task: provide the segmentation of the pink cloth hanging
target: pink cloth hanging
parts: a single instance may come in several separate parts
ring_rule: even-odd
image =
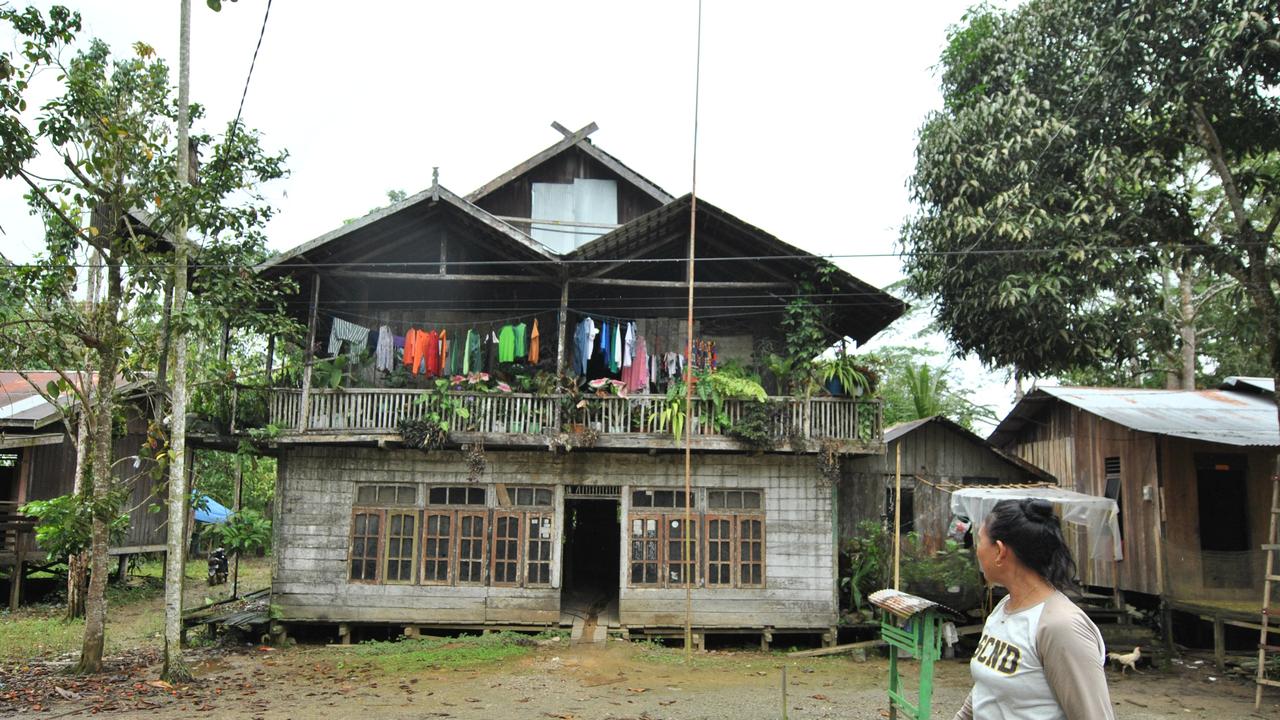
[[[642,393],[647,391],[649,382],[648,363],[645,341],[644,337],[637,337],[635,341],[635,356],[630,366],[624,366],[621,370],[621,378],[631,393]]]

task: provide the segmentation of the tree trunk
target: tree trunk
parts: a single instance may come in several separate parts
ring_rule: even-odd
[[[85,599],[87,576],[87,557],[85,553],[75,553],[68,556],[67,599],[66,618],[71,619],[83,617],[85,613]],[[84,473],[89,469],[88,458],[88,419],[82,414],[76,428],[77,437],[76,448],[76,464],[73,488],[73,494],[78,497],[84,488]],[[92,397],[92,386],[88,383],[83,383],[83,391],[87,397]],[[90,403],[86,402],[85,407],[90,407]]]
[[[1179,321],[1179,328],[1181,340],[1181,390],[1196,390],[1196,311],[1192,297],[1193,273],[1189,262],[1185,262],[1179,271],[1179,300],[1180,304]]]
[[[161,678],[171,683],[186,682],[192,677],[181,656],[183,582],[185,574],[187,477],[186,466],[187,362],[187,323],[184,310],[187,293],[187,240],[188,222],[185,216],[179,221],[175,236],[175,262],[172,303],[173,342],[175,350],[172,391],[169,482],[165,592],[164,654]],[[190,0],[182,0],[180,15],[180,47],[178,141],[177,146],[179,182],[185,185],[189,179],[190,155],[188,132],[190,41]]]
[[[120,317],[123,289],[122,269],[117,261],[107,257],[107,290],[105,307],[95,309],[92,316],[95,327],[99,328],[98,367],[91,413],[84,413],[91,424],[88,431],[90,453],[90,471],[86,478],[92,485],[87,489],[91,494],[93,507],[89,569],[90,576],[86,604],[86,621],[81,655],[75,671],[92,675],[101,672],[105,637],[106,604],[105,592],[108,569],[109,523],[118,510],[109,499],[113,485],[112,466],[112,442],[115,399],[114,385],[119,363],[119,349],[121,338]],[[118,227],[119,215],[113,214],[114,227]]]

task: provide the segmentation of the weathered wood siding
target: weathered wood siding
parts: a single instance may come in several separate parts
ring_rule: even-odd
[[[660,203],[581,150],[574,148],[551,158],[483,198],[476,204],[493,215],[528,218],[532,215],[532,183],[570,183],[575,179],[613,180],[617,182],[618,194],[618,224],[625,224],[658,207]],[[528,223],[511,222],[512,225],[527,233],[530,229]]]
[[[146,440],[146,421],[134,411],[126,424],[126,434],[113,439],[113,476],[130,489],[123,507],[130,513],[130,523],[124,538],[112,544],[112,548],[122,548],[163,545],[165,541],[165,514],[149,512],[149,505],[165,502],[165,495],[157,489],[165,479],[152,477],[153,461],[138,456]],[[45,500],[71,493],[74,488],[76,464],[76,448],[73,440],[68,436],[62,443],[22,449],[22,462],[30,464],[26,493],[26,500]]]
[[[1220,445],[1166,437],[1158,439],[1165,511],[1165,591],[1169,596],[1187,600],[1228,600],[1256,602],[1261,598],[1265,555],[1259,548],[1266,542],[1269,527],[1272,486],[1271,476],[1275,454],[1271,449]],[[1246,512],[1251,550],[1238,553],[1205,552],[1201,550],[1201,526],[1196,459],[1197,454],[1238,456],[1246,462],[1247,506]],[[1239,581],[1239,587],[1214,587],[1205,582],[1205,569],[1208,564],[1218,564],[1211,574],[1229,574]]]
[[[895,481],[896,454],[901,447],[902,488],[913,491],[914,529],[920,533],[924,546],[931,549],[940,549],[950,518],[950,493],[933,486],[976,484],[1013,484],[1042,482],[1041,478],[941,424],[928,423],[888,443],[884,455],[859,456],[845,461],[840,484],[839,505],[840,538],[844,541],[854,536],[859,523],[868,520],[879,522],[887,517],[886,493],[893,490]],[[966,481],[966,478],[985,478],[986,482]]]
[[[280,510],[275,527],[273,602],[284,620],[460,624],[483,623],[559,623],[562,543],[553,543],[551,588],[522,588],[360,584],[347,581],[349,535],[355,487],[361,483],[468,483],[466,467],[458,453],[339,447],[288,447],[281,452],[276,489]],[[694,486],[700,488],[740,487],[764,490],[765,517],[766,587],[752,589],[694,590],[693,623],[700,627],[744,627],[829,628],[836,620],[831,489],[821,485],[813,458],[705,454],[693,457]],[[545,485],[556,488],[554,538],[562,537],[564,485],[622,485],[622,528],[618,550],[622,559],[620,619],[625,626],[682,626],[684,589],[639,589],[626,587],[627,516],[629,488],[683,487],[683,457],[677,454],[505,452],[490,450],[481,484]]]
[[[1157,545],[1159,534],[1159,511],[1156,490],[1159,484],[1155,436],[1134,431],[1064,403],[1053,403],[1050,408],[1020,433],[1008,450],[1057,477],[1062,487],[1090,495],[1103,496],[1106,490],[1105,458],[1119,457],[1121,466],[1121,505],[1124,560],[1114,564],[1110,561],[1094,561],[1089,558],[1087,532],[1067,526],[1083,584],[1116,588],[1115,572],[1119,573],[1119,589],[1159,595],[1162,579]],[[1151,486],[1150,499],[1144,499],[1143,486]]]

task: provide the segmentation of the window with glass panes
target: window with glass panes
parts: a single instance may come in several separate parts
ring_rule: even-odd
[[[533,513],[527,513],[524,524],[526,529],[525,542],[525,585],[549,585],[551,581],[551,554],[553,538],[553,525],[551,516]]]
[[[630,528],[629,577],[631,586],[682,587],[690,583],[697,584],[697,561],[700,542],[697,532],[698,521],[695,509],[686,528],[685,513],[687,497],[691,508],[697,508],[697,494],[686,495],[685,491],[672,489],[632,489],[630,497]]]
[[[637,586],[660,584],[660,551],[661,541],[660,536],[661,516],[633,515],[631,519],[630,546],[630,583]]]
[[[407,512],[399,511],[387,511],[386,516],[387,533],[385,575],[385,581],[389,583],[408,583],[414,580],[414,566],[417,532],[417,510]]]
[[[450,580],[451,552],[453,545],[453,513],[448,511],[444,512],[434,512],[428,509],[424,518],[422,582],[430,584],[448,584]]]
[[[358,510],[353,513],[351,544],[349,580],[359,582],[376,582],[378,578],[378,564],[381,524],[383,513],[379,510]]]
[[[706,586],[711,587],[763,587],[765,583],[765,522],[762,490],[707,490],[707,514],[704,519],[706,546]]]
[[[493,529],[491,585],[519,585],[519,565],[521,514],[494,514]]]
[[[458,540],[457,583],[462,584],[483,584],[485,579],[484,573],[485,533],[486,515],[460,512],[458,518]]]

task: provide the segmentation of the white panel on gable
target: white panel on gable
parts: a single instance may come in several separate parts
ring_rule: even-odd
[[[615,180],[575,179],[573,184],[575,221],[580,222],[598,224],[617,224],[618,218],[617,185]],[[577,228],[578,232],[573,236],[575,248],[606,233],[606,228]]]
[[[574,221],[574,186],[569,184],[553,183],[532,183],[532,218],[570,222]],[[571,227],[533,224],[531,230],[531,237],[557,253],[567,253],[575,248],[573,231],[576,229]]]

